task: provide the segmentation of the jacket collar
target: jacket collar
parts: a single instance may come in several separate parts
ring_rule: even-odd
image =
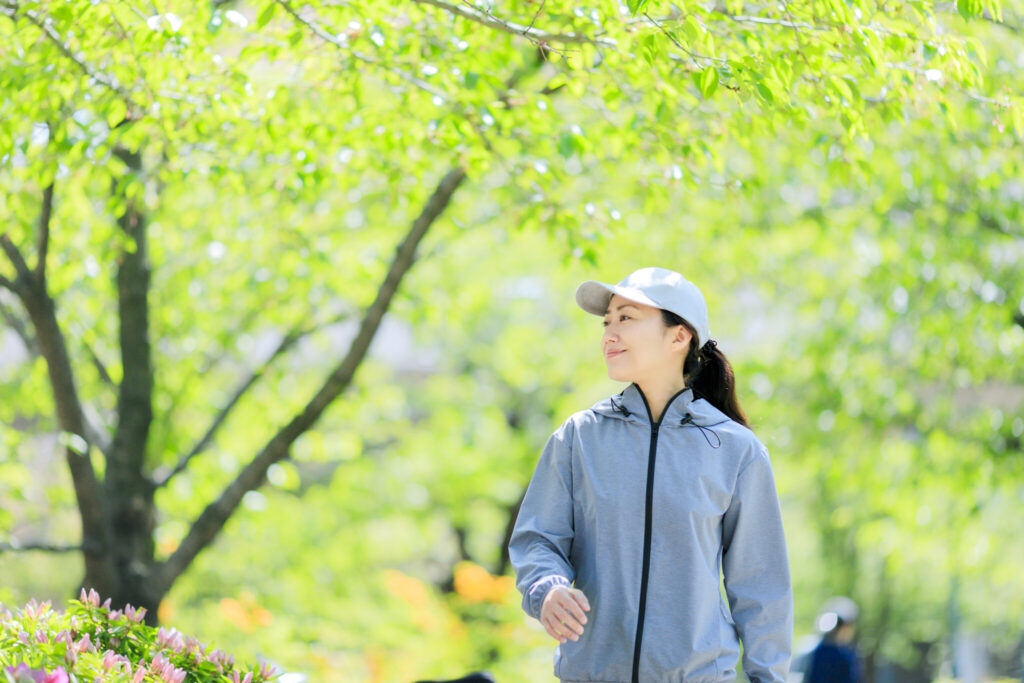
[[[705,399],[695,397],[692,387],[686,387],[675,395],[668,403],[661,417],[660,425],[677,427],[689,424],[700,426],[712,426],[731,419]],[[651,425],[651,416],[647,401],[638,385],[632,383],[618,394],[597,402],[591,409],[604,416],[647,425]]]

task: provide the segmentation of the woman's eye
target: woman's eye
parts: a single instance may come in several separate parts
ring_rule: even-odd
[[[607,327],[609,324],[609,322],[607,321],[603,321],[602,324],[603,327]]]
[[[624,314],[620,316],[620,320],[622,320],[629,319],[629,316]]]

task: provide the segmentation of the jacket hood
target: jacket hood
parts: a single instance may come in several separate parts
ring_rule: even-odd
[[[709,427],[730,421],[729,417],[715,407],[704,398],[695,398],[692,387],[686,387],[670,400],[660,420],[660,425],[677,427],[691,424],[701,427]],[[652,421],[647,400],[642,391],[636,383],[632,383],[620,393],[599,401],[592,406],[591,410],[602,416],[650,425]]]

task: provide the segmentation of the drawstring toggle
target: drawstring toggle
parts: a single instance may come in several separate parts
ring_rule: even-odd
[[[712,448],[719,448],[721,445],[721,440],[717,433],[711,429],[695,423],[691,413],[687,412],[680,422],[681,427],[689,424],[698,428],[701,432],[705,439]],[[717,442],[717,445],[713,444],[708,436],[707,432],[714,436]]]

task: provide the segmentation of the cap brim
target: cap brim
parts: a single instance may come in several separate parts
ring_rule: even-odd
[[[638,290],[631,289],[597,281],[585,281],[577,288],[575,296],[577,304],[585,311],[594,315],[603,316],[607,313],[610,300],[615,294],[634,302],[657,308],[661,307]]]

